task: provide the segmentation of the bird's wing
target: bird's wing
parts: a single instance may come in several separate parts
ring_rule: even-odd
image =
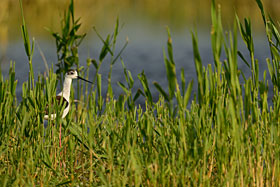
[[[63,108],[67,108],[69,104],[69,102],[63,97],[58,95],[57,97],[56,95],[56,100],[58,105],[62,106],[66,106]],[[48,115],[49,107],[48,103],[46,106],[45,113],[45,115]],[[54,104],[53,103],[49,106],[53,107]]]

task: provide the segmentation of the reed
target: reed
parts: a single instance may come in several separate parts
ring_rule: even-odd
[[[119,31],[117,21],[114,33],[104,39],[100,36],[103,46],[98,59],[88,59],[87,67],[76,66],[84,70],[84,76],[89,77],[89,67],[96,70],[93,87],[80,83],[80,88],[86,88],[86,92],[80,92],[77,99],[81,101],[71,107],[70,111],[65,119],[61,119],[58,107],[54,107],[52,112],[59,112],[55,122],[44,125],[44,111],[47,103],[52,102],[56,94],[56,86],[59,79],[51,67],[48,78],[40,74],[36,80],[30,77],[35,84],[31,87],[29,82],[22,85],[22,102],[16,100],[16,89],[17,85],[13,63],[6,80],[0,75],[0,183],[4,186],[51,186],[55,185],[92,186],[220,186],[278,186],[280,182],[280,163],[278,157],[280,153],[280,130],[279,66],[279,45],[280,37],[278,28],[264,10],[261,0],[256,0],[262,16],[271,53],[267,59],[268,71],[271,80],[267,80],[266,71],[260,76],[258,62],[254,54],[254,45],[250,20],[246,18],[243,23],[236,15],[232,31],[224,33],[221,17],[221,12],[213,0],[211,8],[212,29],[211,35],[214,64],[203,66],[200,56],[197,34],[192,32],[193,53],[197,77],[197,82],[184,80],[184,69],[177,76],[176,63],[173,57],[173,46],[170,32],[168,31],[167,49],[164,49],[164,59],[168,90],[155,81],[152,85],[158,89],[159,101],[154,100],[144,71],[137,76],[143,86],[133,93],[134,79],[122,60],[125,82],[119,82],[119,86],[123,89],[123,93],[117,99],[110,84],[111,72],[107,78],[109,86],[106,93],[102,93],[101,79],[105,77],[98,71],[106,55],[111,56],[111,69],[117,63],[122,51],[116,53],[115,48]],[[239,32],[250,55],[249,59],[244,58],[243,52],[238,50],[237,38]],[[31,56],[26,24],[23,24],[23,35],[27,56]],[[243,61],[251,71],[251,75],[246,79],[238,65],[239,60]],[[59,123],[62,123],[62,147],[58,144]],[[145,98],[145,108],[136,104],[139,97]],[[268,99],[268,91],[273,91],[273,100]],[[198,91],[191,90],[196,82]],[[226,55],[224,59],[220,56],[223,50]],[[74,101],[74,92],[72,88],[71,100]],[[30,67],[30,76],[33,71]]]

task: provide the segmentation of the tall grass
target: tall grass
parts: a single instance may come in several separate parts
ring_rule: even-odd
[[[98,71],[105,56],[111,55],[111,70],[123,51],[115,52],[118,30],[118,21],[113,34],[104,39],[100,37],[104,45],[100,53],[99,59],[89,59],[85,74],[87,78],[91,64],[96,69],[95,85],[90,88],[86,84],[86,93],[82,93],[77,97],[81,102],[72,105],[69,113],[65,119],[61,119],[58,105],[49,112],[57,112],[58,116],[54,122],[49,121],[46,127],[43,119],[46,103],[52,102],[56,93],[57,75],[50,69],[48,78],[39,75],[33,87],[26,83],[22,86],[22,101],[18,104],[15,96],[16,84],[14,67],[12,64],[7,80],[0,78],[0,140],[0,183],[4,186],[51,186],[55,185],[92,186],[209,186],[278,186],[280,182],[280,165],[278,157],[280,153],[279,108],[280,104],[279,89],[279,29],[264,11],[261,1],[257,0],[263,19],[272,56],[267,58],[268,71],[271,78],[270,86],[274,95],[272,101],[268,100],[268,82],[266,72],[260,77],[258,62],[254,54],[254,46],[250,21],[246,19],[242,23],[236,15],[232,32],[223,32],[220,9],[212,0],[211,13],[212,25],[211,36],[214,65],[203,66],[200,56],[197,35],[192,31],[193,52],[197,78],[197,90],[194,94],[194,98],[190,100],[194,81],[185,81],[183,68],[178,77],[174,59],[171,35],[168,29],[167,52],[164,51],[164,61],[166,68],[166,77],[168,81],[168,90],[155,81],[153,85],[157,88],[160,98],[155,103],[144,71],[137,76],[143,86],[135,93],[132,92],[134,81],[130,72],[125,66],[125,62],[121,61],[124,69],[125,83],[118,82],[124,92],[117,99],[110,84],[111,72],[108,78],[109,88],[105,94],[101,93],[101,75]],[[238,31],[247,47],[251,59],[246,59],[237,46]],[[250,77],[246,79],[238,65],[239,59],[245,62],[251,71]],[[61,148],[58,141],[58,127],[62,123],[63,127]],[[136,105],[136,100],[141,96],[145,98],[145,108]],[[28,46],[28,33],[24,32],[24,45]],[[225,60],[220,56],[223,50],[226,55]],[[70,99],[74,101],[74,90]],[[107,99],[102,98],[107,94]]]

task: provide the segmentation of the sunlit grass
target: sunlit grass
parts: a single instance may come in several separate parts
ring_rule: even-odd
[[[84,77],[89,77],[89,69],[94,68],[95,72],[93,87],[81,82],[76,90],[72,89],[71,96],[72,105],[69,113],[64,120],[59,115],[55,121],[43,121],[46,104],[52,102],[56,94],[56,87],[60,79],[51,67],[47,78],[41,75],[34,79],[32,67],[32,47],[28,38],[27,27],[23,22],[22,28],[25,47],[30,66],[29,79],[22,87],[22,101],[18,103],[15,96],[17,84],[13,63],[6,81],[1,75],[0,84],[0,182],[2,186],[52,186],[56,185],[89,186],[234,186],[279,186],[280,163],[278,157],[280,153],[280,122],[279,71],[280,53],[278,28],[264,12],[261,1],[257,0],[266,30],[271,54],[267,59],[268,72],[265,71],[263,75],[259,75],[259,62],[255,57],[252,27],[248,18],[241,22],[237,16],[230,32],[224,32],[220,12],[213,1],[211,8],[212,29],[211,36],[214,63],[203,67],[200,55],[197,34],[192,32],[193,51],[198,90],[195,93],[192,89],[194,81],[184,79],[184,70],[178,71],[173,56],[173,48],[171,33],[167,29],[167,47],[164,51],[164,60],[168,85],[164,87],[156,82],[149,86],[145,72],[137,75],[142,86],[135,94],[133,90],[135,81],[125,65],[125,59],[120,60],[121,52],[114,49],[118,40],[119,26],[117,21],[114,31],[104,39],[97,32],[103,44],[98,59],[89,59],[86,67],[79,66],[78,57],[66,50],[59,52],[58,60],[67,53],[67,58],[77,57],[72,65],[77,66]],[[123,94],[116,96],[111,85],[111,73],[115,63],[123,63],[125,81],[118,84],[123,89]],[[238,33],[241,35],[250,55],[249,59],[244,58],[242,53],[238,50],[237,39]],[[98,72],[106,56],[109,56],[111,70],[107,78]],[[238,65],[239,60],[244,61],[252,74],[246,79]],[[155,86],[160,96],[156,103],[150,91],[150,86]],[[109,84],[106,93],[102,93],[101,79],[107,79]],[[63,127],[62,134],[62,147],[59,146],[58,129],[61,122]],[[140,107],[135,103],[139,97],[145,98],[145,107]],[[274,99],[268,101],[268,93],[272,89]],[[75,34],[67,34],[70,40],[76,41]],[[226,58],[220,58],[223,50]],[[267,72],[271,80],[267,81]],[[74,99],[79,99],[77,103],[73,103]],[[70,24],[70,28],[76,24]],[[64,59],[59,63],[65,63]]]

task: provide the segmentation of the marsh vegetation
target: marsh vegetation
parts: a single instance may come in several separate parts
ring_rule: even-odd
[[[267,43],[271,53],[265,62],[256,60],[255,55],[252,25],[249,19],[239,20],[238,15],[234,20],[230,31],[225,32],[222,25],[220,9],[213,0],[211,6],[211,37],[213,64],[203,65],[199,51],[198,38],[195,31],[191,31],[195,69],[197,81],[185,79],[184,69],[178,70],[174,59],[171,32],[167,28],[167,43],[163,51],[168,84],[166,88],[157,82],[150,84],[144,71],[137,76],[142,85],[134,91],[135,81],[121,56],[124,49],[130,46],[125,43],[120,51],[115,50],[120,28],[117,19],[114,31],[104,38],[96,31],[103,44],[98,58],[88,58],[86,66],[81,66],[78,55],[79,45],[83,40],[84,35],[79,33],[81,23],[74,15],[74,5],[71,1],[62,23],[60,32],[51,32],[56,42],[57,56],[57,66],[49,68],[48,75],[34,76],[32,57],[35,44],[30,39],[24,19],[22,26],[23,41],[28,61],[29,73],[28,81],[22,85],[22,100],[17,102],[16,95],[17,84],[13,62],[7,78],[0,77],[0,182],[3,186],[44,186],[63,185],[98,186],[102,185],[111,186],[225,186],[279,186],[280,163],[278,157],[280,153],[280,134],[279,123],[280,103],[279,90],[280,86],[279,49],[280,35],[276,23],[266,13],[260,0],[256,0],[267,37]],[[90,69],[94,69],[93,86],[78,81],[76,89],[72,89],[71,96],[72,105],[66,119],[61,119],[59,107],[54,107],[51,112],[58,112],[58,117],[53,121],[44,121],[44,113],[47,103],[52,103],[56,95],[56,88],[63,79],[63,74],[69,67],[75,67],[83,77],[88,78]],[[116,63],[122,63],[125,81],[117,83],[124,93],[116,97],[112,84],[112,70]],[[248,58],[238,48],[238,35],[240,35],[247,48]],[[243,62],[251,73],[246,77],[238,66],[238,61]],[[110,70],[107,76],[100,74],[100,67],[108,65]],[[158,90],[159,99],[155,101],[149,88],[154,87]],[[59,146],[58,138],[59,124],[62,124],[62,147]],[[259,63],[267,63],[267,71],[260,75]],[[103,94],[101,79],[107,79],[107,91]],[[144,97],[144,106],[137,105],[137,100]],[[110,58],[110,63],[103,63],[105,58]],[[271,100],[267,99],[270,91],[273,96]],[[225,58],[221,58],[221,53],[225,53]],[[197,91],[192,90],[197,83]]]

